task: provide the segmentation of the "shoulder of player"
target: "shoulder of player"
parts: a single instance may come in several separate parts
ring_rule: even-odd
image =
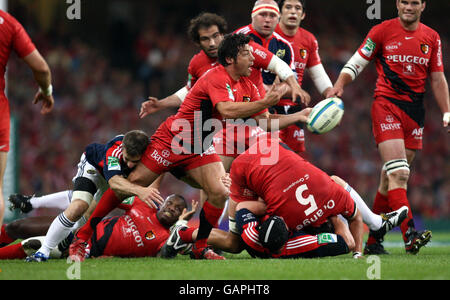
[[[122,156],[122,152],[123,142],[122,144],[123,139],[123,135],[118,135],[120,136],[117,136],[106,144],[106,149],[107,147],[106,156],[111,156],[119,158],[123,157]]]
[[[203,64],[205,59],[206,54],[201,50],[202,51],[200,51],[192,57],[190,61],[188,66],[188,70],[194,69]]]
[[[421,29],[426,35],[433,37],[439,37],[439,35],[437,31],[427,25],[423,23],[420,23]]]
[[[317,39],[313,33],[301,27],[300,27],[298,31],[297,30],[297,35],[302,37],[305,41],[306,40],[310,42],[314,42],[318,40]]]
[[[238,34],[243,33],[241,34],[246,34],[246,35],[250,33],[252,30],[251,26],[250,25],[246,25],[246,26],[241,27],[234,31],[233,33]]]
[[[277,32],[273,32],[272,39],[275,39],[286,44],[290,46],[291,45],[289,41],[278,33]]]
[[[13,16],[7,12],[0,10],[0,25],[5,26],[11,30],[17,30],[21,25],[17,19]]]
[[[205,85],[208,86],[217,82],[221,82],[226,81],[229,76],[228,76],[226,71],[225,70],[222,65],[218,64],[218,65],[211,68],[205,71],[199,78],[196,83],[192,88],[193,90],[198,85],[197,89],[200,88]]]

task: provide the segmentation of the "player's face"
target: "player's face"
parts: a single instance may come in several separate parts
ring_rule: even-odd
[[[299,27],[301,22],[304,18],[305,16],[302,4],[300,1],[296,0],[289,0],[285,1],[281,9],[280,23],[286,26],[287,27],[297,28]]]
[[[127,152],[126,149],[123,149],[123,160],[126,164],[129,169],[133,169],[139,162],[141,159],[141,155],[134,156],[130,156]]]
[[[269,38],[273,33],[279,21],[279,19],[278,15],[274,12],[267,11],[263,11],[253,17],[252,21],[252,25],[255,30],[263,37],[265,38]]]
[[[182,213],[184,208],[186,208],[186,207],[183,200],[175,196],[171,196],[167,197],[164,203],[159,210],[157,214],[157,218],[162,224],[166,226],[170,226],[174,224]]]
[[[248,44],[246,44],[239,50],[235,63],[235,67],[236,71],[240,76],[244,76],[247,77],[251,75],[253,63],[255,59]]]
[[[425,2],[422,2],[422,0],[397,0],[397,4],[398,14],[399,16],[401,21],[407,24],[410,24],[415,23],[420,21],[420,17],[422,12],[425,8]]]
[[[220,43],[223,39],[223,35],[220,33],[217,25],[213,25],[213,26],[206,28],[201,28],[198,30],[199,36],[199,44],[200,48],[204,51],[207,56],[213,58],[217,58],[218,54],[218,48]]]

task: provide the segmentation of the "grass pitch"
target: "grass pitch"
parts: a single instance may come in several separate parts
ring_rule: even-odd
[[[178,256],[174,259],[169,260],[157,258],[140,258],[126,259],[122,258],[88,259],[80,264],[68,263],[65,259],[51,260],[45,263],[27,263],[22,260],[8,260],[0,261],[0,280],[62,280],[71,279],[94,280],[130,280],[134,279],[145,280],[325,280],[343,280],[347,279],[358,280],[376,279],[389,280],[393,279],[434,280],[450,280],[450,233],[441,233],[435,232],[429,246],[422,248],[418,255],[407,255],[404,250],[400,235],[396,233],[389,233],[386,237],[385,248],[392,254],[355,260],[349,254],[336,257],[313,259],[291,259],[287,260],[275,259],[253,259],[245,252],[238,255],[225,254],[227,261],[206,261],[192,260],[187,256]]]

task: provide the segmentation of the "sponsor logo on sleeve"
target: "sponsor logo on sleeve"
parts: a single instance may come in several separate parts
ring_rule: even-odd
[[[111,156],[109,156],[107,160],[108,162],[108,169],[109,171],[118,170],[120,171],[121,169],[119,158]]]
[[[371,57],[373,54],[376,47],[376,43],[375,43],[369,38],[368,38],[364,46],[361,50],[362,53],[367,57]]]

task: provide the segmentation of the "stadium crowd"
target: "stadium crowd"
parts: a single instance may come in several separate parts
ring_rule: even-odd
[[[165,97],[180,88],[185,83],[187,63],[197,49],[187,38],[185,23],[169,21],[176,18],[175,12],[154,13],[156,17],[137,29],[131,25],[126,29],[133,33],[129,47],[118,47],[115,51],[105,52],[105,46],[83,37],[68,38],[71,33],[60,30],[50,33],[39,32],[39,22],[28,14],[25,22],[21,20],[52,69],[55,100],[55,109],[47,118],[41,118],[35,111],[38,107],[24,104],[29,102],[37,89],[28,70],[14,57],[9,63],[8,72],[14,74],[8,81],[8,96],[11,101],[12,111],[19,121],[20,193],[42,195],[67,189],[75,172],[74,167],[84,146],[93,141],[105,142],[114,135],[138,128],[152,134],[159,124],[175,111],[169,110],[139,120],[138,115],[140,105],[148,96]],[[341,125],[330,133],[320,136],[306,132],[306,157],[329,174],[335,174],[348,181],[357,190],[370,206],[377,189],[380,161],[371,132],[370,107],[376,76],[374,65],[361,76],[358,82],[348,87],[344,98],[345,114]],[[424,133],[424,148],[412,166],[408,195],[414,214],[429,218],[450,218],[450,152],[447,133],[442,128],[440,111],[428,92],[425,100],[427,112]],[[333,83],[343,65],[353,53],[366,32],[367,24],[359,26],[358,21],[344,8],[339,19],[328,18],[330,12],[321,15],[317,7],[313,5],[307,8],[308,17],[302,24],[318,37],[321,59]],[[198,199],[198,191],[170,177],[165,179],[160,192],[164,195],[175,193],[181,194],[187,199]],[[230,31],[248,22],[250,8],[243,6],[235,16],[225,8],[223,15],[228,19]],[[445,54],[450,44],[448,27],[440,29],[444,49],[445,69],[450,70],[449,56]],[[303,88],[312,94],[313,104],[321,99],[307,76]],[[23,9],[17,4],[10,12],[20,20]],[[350,22],[341,22],[347,15]]]

